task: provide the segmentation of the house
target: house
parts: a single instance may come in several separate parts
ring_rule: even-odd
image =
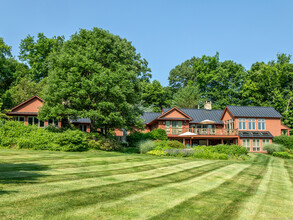
[[[290,128],[282,124],[281,121],[282,115],[273,108],[269,107],[232,106],[226,106],[224,110],[212,110],[212,102],[206,101],[204,109],[184,109],[173,107],[175,108],[164,108],[161,113],[144,113],[142,119],[144,120],[145,128],[142,132],[148,132],[156,128],[160,128],[165,130],[169,139],[179,141],[186,145],[204,145],[233,144],[231,143],[242,145],[252,152],[263,152],[263,148],[264,144],[271,143],[274,136],[278,136],[282,134],[289,135]]]
[[[145,128],[142,132],[148,132],[158,128],[164,129],[167,135],[170,140],[177,140],[186,145],[200,145],[235,144],[242,145],[252,152],[263,152],[263,144],[272,143],[272,138],[282,134],[289,135],[290,128],[281,123],[282,115],[273,108],[269,107],[235,106],[226,106],[224,110],[213,110],[211,101],[206,101],[204,109],[163,108],[161,113],[156,113],[148,112],[143,114],[141,118],[144,120]],[[39,127],[45,127],[51,125],[61,127],[61,122],[53,118],[48,120],[42,121],[37,118],[39,110],[43,106],[44,100],[37,96],[33,97],[11,109],[7,114],[15,120],[22,122],[27,125],[35,125]],[[78,118],[76,119],[70,119],[70,123],[81,130],[86,132],[90,132],[90,124],[91,122],[89,118]],[[115,129],[115,133],[121,140],[125,140],[124,137],[130,132],[124,129]]]
[[[10,110],[7,114],[7,115],[12,116],[14,120],[22,122],[26,125],[30,124],[31,125],[35,125],[39,127],[46,127],[50,125],[61,127],[61,121],[57,121],[59,120],[53,118],[48,120],[42,121],[37,118],[39,110],[43,106],[44,100],[37,96],[33,96],[33,97],[18,105]],[[88,132],[90,132],[90,124],[91,122],[89,118],[78,118],[76,119],[70,119],[70,123],[71,123],[76,127],[83,131]]]

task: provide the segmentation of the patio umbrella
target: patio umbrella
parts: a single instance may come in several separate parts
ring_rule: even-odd
[[[201,121],[200,124],[212,124],[216,122],[208,119]]]
[[[180,136],[186,136],[197,135],[197,134],[190,132],[186,132],[179,135]]]

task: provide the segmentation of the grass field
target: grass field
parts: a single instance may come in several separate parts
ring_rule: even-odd
[[[14,150],[0,150],[0,219],[160,219],[293,219],[293,160],[285,160],[261,154],[252,155],[252,159],[244,162],[232,161],[199,160],[176,158],[163,158],[133,154],[109,153],[110,152],[82,153],[48,152]]]

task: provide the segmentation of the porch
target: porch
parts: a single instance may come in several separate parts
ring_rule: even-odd
[[[179,141],[185,145],[194,146],[213,146],[221,144],[236,144],[238,143],[238,139],[237,137],[233,138],[229,137],[223,138],[216,138],[218,137],[213,138],[193,137],[179,137],[181,136],[174,138],[168,138],[171,140],[175,140]]]
[[[196,127],[188,128],[175,128],[169,127],[171,128],[166,128],[165,130],[168,137],[177,136],[187,132],[190,132],[194,134],[195,135],[202,135],[207,136],[205,135],[212,136],[237,136],[238,134],[238,129],[234,129],[216,128],[209,127],[205,128],[194,128]]]

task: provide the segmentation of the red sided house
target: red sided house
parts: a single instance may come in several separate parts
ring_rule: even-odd
[[[252,152],[263,152],[263,145],[272,142],[272,138],[282,134],[289,135],[290,128],[282,124],[281,123],[281,114],[271,107],[259,107],[237,106],[228,106],[223,110],[212,110],[211,106],[211,102],[207,101],[204,109],[195,109],[167,108],[163,109],[161,113],[144,113],[143,118],[145,125],[145,130],[142,132],[147,132],[157,128],[161,128],[165,130],[169,139],[174,139],[180,141],[184,144],[193,145],[205,145],[228,144],[232,143],[242,145]]]
[[[37,116],[39,110],[42,106],[44,102],[44,100],[37,96],[33,96],[33,97],[22,103],[13,108],[7,113],[8,115],[13,117],[13,119],[22,122],[26,125],[30,124],[31,125],[36,125],[39,127],[45,127],[49,125],[54,125],[60,127],[61,127],[61,121],[59,121],[55,119],[51,119],[44,121],[38,120]],[[90,132],[90,119],[86,118],[78,118],[75,120],[70,120],[71,123],[76,127],[83,131]]]

